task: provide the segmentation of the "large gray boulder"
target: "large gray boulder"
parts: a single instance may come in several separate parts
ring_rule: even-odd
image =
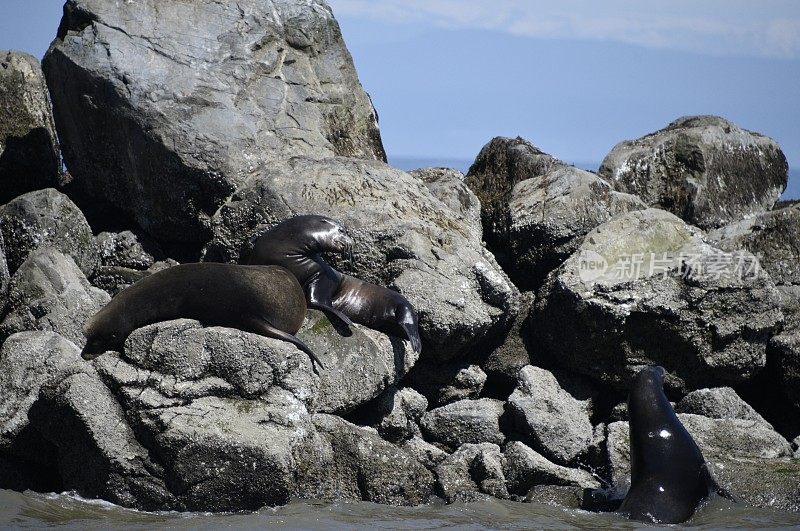
[[[591,230],[615,216],[632,211],[645,209],[646,205],[638,197],[615,191],[613,187],[595,174],[569,166],[556,166],[542,175],[523,180],[512,188],[508,203],[508,232],[497,234],[498,240],[492,250],[509,259],[508,269],[513,282],[523,290],[538,288],[548,273],[557,267],[579,247],[585,235]]]
[[[86,276],[90,276],[98,265],[98,258],[91,229],[83,214],[67,196],[54,189],[50,188],[27,193],[0,207],[0,231],[3,235],[7,264],[11,273],[15,272],[33,251],[44,246],[52,247],[72,257]]]
[[[516,429],[520,434],[530,441],[534,448],[556,463],[564,465],[573,461],[588,448],[592,440],[593,432],[586,404],[578,400],[563,389],[554,375],[547,370],[527,365],[519,372],[517,388],[508,399],[508,407]]]
[[[599,170],[600,175],[614,185],[617,190],[637,195],[649,205],[667,210],[688,222],[705,229],[716,228],[770,210],[785,189],[788,177],[788,165],[784,155],[775,141],[765,136],[742,129],[722,118],[714,116],[689,116],[677,119],[665,128],[636,140],[620,142],[606,157]]]
[[[341,221],[356,240],[352,264],[340,259],[333,263],[338,269],[370,282],[396,289],[410,300],[418,312],[424,355],[436,359],[450,359],[476,345],[481,338],[503,331],[508,320],[516,314],[519,294],[462,217],[435,199],[421,181],[379,162],[339,158],[320,160],[296,157],[284,164],[276,163],[248,181],[214,216],[214,238],[206,248],[205,260],[237,261],[252,237],[282,220],[300,213],[320,213]]]
[[[457,448],[464,444],[473,444],[486,443],[502,444],[505,440],[505,436],[501,430],[501,418],[504,413],[504,405],[502,401],[489,398],[483,398],[475,400],[461,400],[426,412],[422,417],[420,426],[426,438],[452,448]]]
[[[63,184],[58,143],[48,91],[39,61],[31,55],[21,52],[0,50],[0,205],[5,203],[29,191],[56,186]]]
[[[439,407],[461,400],[478,398],[487,380],[487,375],[478,365],[474,364],[467,358],[458,359],[437,363],[426,360],[416,365],[413,371],[409,374],[408,383],[425,396],[432,407]]]
[[[416,360],[416,354],[405,343],[360,326],[353,326],[351,336],[342,336],[321,312],[309,311],[306,322],[298,335],[325,363],[326,367],[319,377],[313,374],[308,356],[289,343],[236,330],[218,327],[204,328],[196,321],[182,319],[147,326],[134,331],[125,342],[125,358],[140,368],[188,380],[216,377],[228,382],[239,396],[250,398],[261,396],[274,387],[290,390],[311,411],[343,414],[374,398],[404,375]]]
[[[154,0],[120,3],[110,10],[105,0],[68,0],[57,36],[43,61],[65,160],[78,190],[109,202],[133,217],[146,231],[160,239],[201,242],[209,238],[212,214],[258,168],[298,154],[317,157],[346,156],[385,160],[375,110],[360,84],[339,27],[326,1],[244,0],[234,4],[205,0],[193,2]]]
[[[481,210],[481,205],[477,197],[464,182],[464,175],[456,169],[440,167],[433,167],[410,171],[409,174],[423,181],[433,195],[452,210],[460,214],[468,223],[478,237],[482,237]]]
[[[508,230],[509,206],[512,189],[521,181],[543,175],[553,168],[567,165],[561,161],[543,152],[526,140],[520,137],[514,138],[496,137],[483,147],[470,168],[465,178],[465,182],[478,198],[481,206],[481,216],[484,232],[484,239],[498,256],[498,260],[505,265],[507,257],[502,256],[493,249],[501,244]]]
[[[781,324],[780,296],[773,283],[752,255],[746,251],[727,253],[705,243],[700,232],[664,210],[648,209],[617,217],[589,233],[578,251],[547,279],[530,319],[530,341],[538,345],[557,364],[623,389],[642,366],[657,364],[667,368],[666,386],[677,389],[693,389],[740,383],[749,379],[766,365],[766,342]]]
[[[8,295],[7,313],[0,325],[0,339],[24,330],[41,330],[57,332],[82,348],[86,340],[82,330],[84,323],[107,304],[111,298],[107,293],[91,285],[71,257],[65,255],[52,247],[41,248],[30,254],[26,260],[12,277]]]
[[[360,415],[358,420],[359,424],[367,424],[375,428],[384,439],[398,444],[412,439],[421,435],[419,423],[428,406],[428,402],[425,397],[410,387],[400,388],[392,386],[373,401],[364,405],[365,411]]]

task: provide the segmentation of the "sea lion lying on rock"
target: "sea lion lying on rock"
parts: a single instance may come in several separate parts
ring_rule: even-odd
[[[315,363],[324,368],[317,356],[300,340],[294,336],[303,323],[306,312],[305,295],[295,276],[285,268],[277,266],[251,266],[211,263],[192,263],[171,267],[143,278],[119,293],[84,325],[84,333],[88,341],[82,352],[83,358],[89,360],[109,350],[121,350],[128,335],[136,329],[149,324],[181,318],[195,319],[207,326],[219,326],[232,328],[290,342],[308,354]]]

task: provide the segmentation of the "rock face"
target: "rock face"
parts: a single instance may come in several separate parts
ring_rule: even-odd
[[[487,442],[501,445],[505,440],[505,436],[501,431],[501,418],[504,412],[504,403],[498,400],[486,398],[476,400],[462,400],[432,410],[424,414],[420,424],[423,433],[428,439],[445,445],[452,448],[457,448],[464,444],[477,444]]]
[[[46,247],[32,252],[12,278],[8,296],[7,315],[0,325],[0,340],[14,333],[29,330],[43,330],[57,332],[82,348],[86,342],[82,330],[84,323],[108,303],[110,298],[106,292],[91,286],[71,257],[67,256],[52,248]]]
[[[428,401],[421,394],[409,387],[400,389],[392,386],[372,403],[368,403],[363,407],[367,410],[361,415],[363,422],[374,427],[383,438],[392,442],[399,443],[421,436],[419,423],[428,406]]]
[[[589,233],[578,251],[550,276],[531,315],[531,341],[540,345],[554,362],[588,376],[622,388],[642,365],[659,364],[668,370],[667,387],[692,389],[739,383],[750,378],[766,365],[766,342],[782,321],[779,292],[749,252],[725,253],[703,242],[699,233],[671,214],[661,210],[649,209],[617,217]]]
[[[10,281],[10,274],[6,260],[5,251],[5,246],[1,229],[0,232],[0,316],[3,316],[5,312],[5,307],[7,302],[6,297]]]
[[[149,233],[161,239],[202,242],[210,236],[210,216],[259,166],[296,155],[327,157],[336,155],[385,160],[375,112],[360,84],[331,8],[322,0],[307,2],[246,0],[234,5],[206,0],[194,2],[152,0],[122,4],[110,11],[103,0],[68,0],[57,38],[43,60],[65,159],[78,189],[112,204],[131,215]]]
[[[370,282],[394,288],[408,298],[418,311],[424,356],[442,360],[452,358],[474,345],[483,337],[502,330],[517,311],[518,292],[459,215],[453,212],[432,196],[423,183],[382,163],[340,158],[321,160],[295,158],[284,164],[273,164],[260,175],[252,178],[214,216],[215,236],[205,250],[206,260],[236,261],[252,236],[261,233],[265,227],[297,214],[314,212],[337,219],[346,226],[356,242],[352,264],[334,262],[338,269]]]
[[[460,171],[450,168],[437,167],[414,170],[408,173],[423,181],[433,195],[452,210],[458,213],[468,222],[478,237],[482,236],[481,213],[481,205],[477,197],[464,182],[464,176]]]
[[[62,184],[59,148],[48,91],[38,59],[24,53],[0,50],[0,205],[5,203],[24,193],[43,188],[54,187]]]
[[[523,436],[530,440],[532,445],[549,459],[560,464],[565,464],[570,462],[587,449],[592,440],[593,430],[585,405],[576,399],[561,387],[553,374],[543,369],[527,365],[520,372],[518,378],[518,386],[508,399],[508,406],[516,428]]]
[[[5,446],[29,424],[28,413],[32,405],[38,398],[42,387],[60,379],[69,368],[80,361],[80,352],[77,346],[54,332],[21,332],[10,337],[4,342],[0,351],[0,449]]]
[[[775,141],[760,134],[741,129],[725,119],[714,116],[690,116],[678,119],[663,129],[633,141],[625,141],[615,146],[603,162],[599,171],[617,190],[637,195],[649,205],[665,209],[690,223],[705,229],[715,228],[770,210],[786,187],[788,176],[788,165],[785,157]]]
[[[557,267],[577,249],[588,232],[615,216],[632,211],[645,209],[646,205],[635,196],[614,191],[611,185],[592,173],[568,166],[555,166],[544,174],[520,181],[511,190],[508,206],[508,232],[496,234],[498,241],[492,250],[508,258],[511,279],[523,290],[538,288],[548,273]]]
[[[8,268],[13,273],[21,266],[31,252],[42,246],[50,246],[73,258],[86,276],[91,275],[97,265],[97,256],[90,227],[82,213],[67,196],[53,189],[46,189],[25,194],[0,207],[0,231],[2,231]]]

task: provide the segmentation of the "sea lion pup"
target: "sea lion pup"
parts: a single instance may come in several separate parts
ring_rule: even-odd
[[[711,476],[701,451],[691,436],[680,421],[663,391],[663,382],[666,371],[660,366],[643,368],[635,378],[628,399],[630,429],[631,486],[618,511],[634,520],[659,523],[681,523],[687,521],[694,513],[699,503],[714,491],[730,498],[727,493],[721,491]]]
[[[399,293],[384,287],[368,283],[335,270],[319,255],[324,252],[343,253],[352,251],[353,242],[342,225],[331,218],[317,215],[302,215],[285,220],[256,238],[253,250],[246,262],[250,264],[266,264],[283,266],[293,272],[303,287],[309,308],[318,309],[335,316],[350,326],[354,322],[394,336],[407,338],[416,352],[421,352],[421,341],[419,333],[417,313],[409,301]]]
[[[219,326],[232,328],[290,342],[309,355],[313,362],[324,368],[317,356],[300,340],[294,336],[303,323],[306,312],[305,298],[302,289],[294,275],[285,268],[277,266],[249,266],[215,263],[191,263],[171,267],[144,278],[118,293],[104,308],[87,321],[83,330],[88,342],[82,352],[83,359],[90,360],[109,350],[121,350],[128,335],[136,329],[149,324],[181,318],[195,319],[207,326]]]

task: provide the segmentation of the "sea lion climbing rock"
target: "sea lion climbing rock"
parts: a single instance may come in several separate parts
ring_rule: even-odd
[[[121,292],[87,322],[83,329],[88,341],[81,355],[89,360],[108,350],[120,350],[127,336],[134,330],[148,324],[181,318],[197,319],[207,326],[224,326],[290,342],[308,354],[315,363],[322,366],[316,355],[301,341],[294,336],[303,323],[306,311],[302,289],[293,274],[283,267],[269,266],[249,266],[209,263],[194,263],[175,266],[158,272],[139,281]]]
[[[302,215],[285,220],[261,235],[254,241],[254,249],[247,260],[248,264],[271,264],[285,267],[294,273],[304,290],[309,307],[332,314],[347,324],[358,323],[394,336],[408,339],[416,352],[420,352],[422,347],[418,327],[418,316],[412,304],[401,294],[387,288],[366,282],[335,270],[319,255],[324,252],[343,253],[351,250],[353,242],[342,225],[329,217],[313,215]]]

